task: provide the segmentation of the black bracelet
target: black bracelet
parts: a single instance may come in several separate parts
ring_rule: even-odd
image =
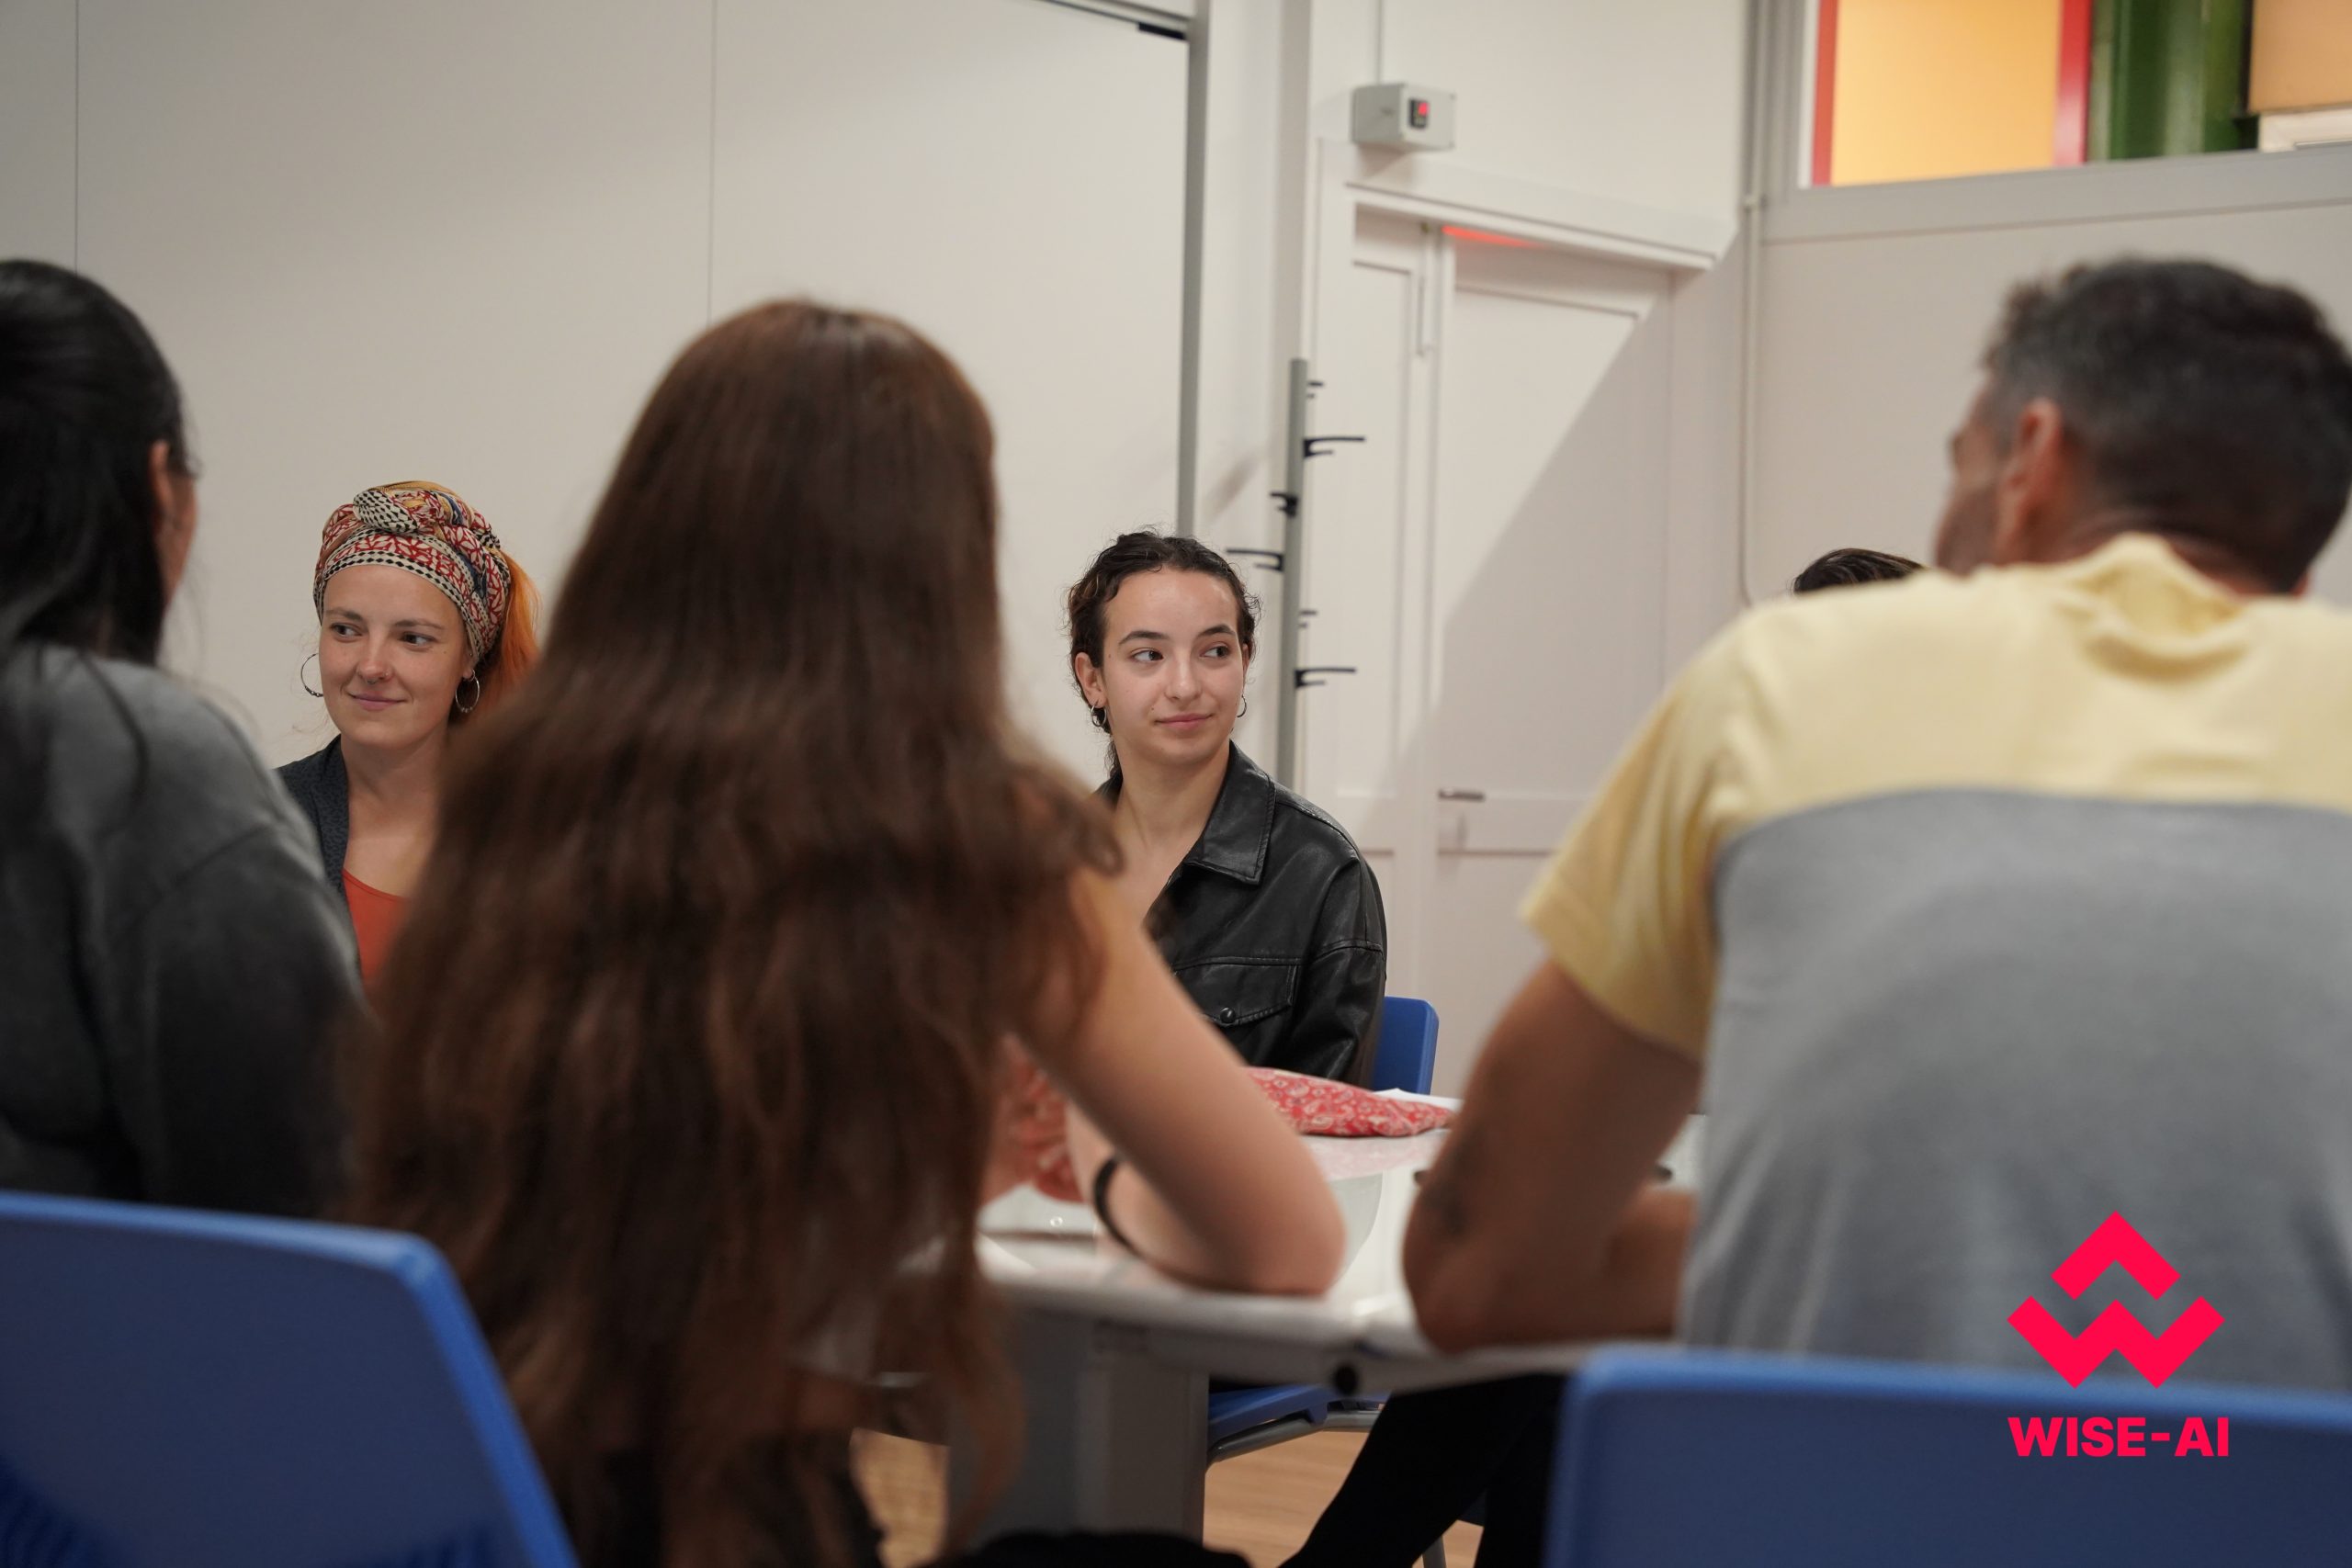
[[[1099,1168],[1091,1187],[1091,1207],[1104,1232],[1124,1249],[1134,1255],[1137,1250],[1111,1216],[1108,1205],[1108,1197],[1111,1179],[1122,1165],[1121,1157],[1114,1153],[1107,1156]]]

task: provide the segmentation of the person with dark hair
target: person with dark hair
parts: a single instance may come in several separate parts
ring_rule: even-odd
[[[472,716],[495,708],[525,677],[537,658],[537,590],[480,513],[447,487],[413,479],[369,488],[329,514],[311,581],[319,645],[304,668],[316,668],[320,696],[339,734],[323,750],[278,769],[280,778],[311,822],[333,889],[349,911],[365,977],[378,975],[433,841],[445,756],[451,735]]]
[[[1409,1222],[1403,1264],[1423,1332],[1443,1348],[1668,1331],[1701,1345],[2049,1370],[2024,1322],[2078,1335],[2120,1297],[2111,1280],[2068,1298],[2049,1272],[2119,1214],[2227,1319],[2196,1348],[2195,1376],[2217,1381],[2352,1390],[2352,614],[2294,598],[2352,494],[2352,357],[2307,298],[2208,263],[2125,260],[2018,288],[1985,356],[1985,379],[1955,436],[1935,574],[1756,609],[1717,638],[1676,681],[1532,892],[1521,913],[1548,951],[1496,1028]],[[1708,1105],[1703,1202],[1646,1179],[1700,1094]]]
[[[2083,268],[2014,290],[1984,362],[1986,382],[1951,445],[1957,489],[1938,539],[1938,564],[1951,569],[2080,558],[2123,536],[2159,539],[2206,577],[2242,592],[2296,593],[2341,520],[2352,459],[2352,400],[2342,345],[2313,302],[2293,289],[2258,285],[2217,264],[2133,260]]]
[[[1177,1276],[1216,1288],[1305,1294],[1329,1288],[1345,1245],[1338,1208],[1306,1150],[1179,989],[1118,896],[1119,852],[1100,812],[1014,736],[1003,699],[991,428],[967,380],[937,347],[893,319],[786,301],[754,308],[709,328],[669,367],[630,434],[569,574],[546,651],[528,682],[455,749],[434,851],[375,996],[385,1048],[366,1054],[356,1093],[359,1178],[351,1216],[435,1241],[458,1272],[587,1565],[875,1563],[876,1534],[847,1469],[849,1432],[876,1415],[867,1380],[887,1371],[918,1382],[977,1439],[985,1495],[1005,1473],[1015,1412],[975,1229],[982,1202],[1028,1177],[1061,1140],[1027,1113],[1067,1095],[1069,1161],[1113,1240]]]
[[[1328,815],[1273,780],[1231,741],[1255,648],[1256,605],[1226,558],[1195,539],[1141,530],[1122,535],[1100,553],[1066,598],[1073,678],[1097,728],[1110,737],[1110,778],[1101,788],[1125,864],[1120,886],[1188,994],[1248,1064],[1363,1084],[1375,1052],[1386,970],[1385,915],[1378,884],[1349,834]]]
[[[1801,594],[1832,587],[1897,581],[1922,569],[1920,563],[1905,557],[1866,548],[1844,547],[1828,551],[1808,565],[1793,581],[1791,591]]]
[[[1542,1550],[1563,1379],[1530,1376],[1399,1395],[1383,1408],[1340,1490],[1285,1568],[1410,1568],[1456,1522],[1484,1500],[1479,1561],[1489,1568],[1535,1564]],[[1908,558],[1849,547],[1825,553],[1796,577],[1791,592],[1799,595],[1875,581],[1895,581],[1923,569]]]
[[[0,1187],[296,1215],[314,1212],[333,1194],[342,1151],[329,1040],[350,1001],[351,950],[301,822],[245,739],[225,717],[154,670],[164,617],[197,527],[196,486],[175,380],[137,317],[95,282],[46,263],[0,262]]]

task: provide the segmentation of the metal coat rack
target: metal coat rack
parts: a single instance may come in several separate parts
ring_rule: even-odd
[[[1227,555],[1260,558],[1282,577],[1278,615],[1276,741],[1272,773],[1286,788],[1297,789],[1300,778],[1298,692],[1328,682],[1317,677],[1356,673],[1356,667],[1334,665],[1301,666],[1299,644],[1305,619],[1317,612],[1301,604],[1306,560],[1306,463],[1312,458],[1327,456],[1335,446],[1365,442],[1363,435],[1319,435],[1307,434],[1310,401],[1320,382],[1312,379],[1308,360],[1295,357],[1290,363],[1283,489],[1272,492],[1284,521],[1281,549],[1232,549]]]

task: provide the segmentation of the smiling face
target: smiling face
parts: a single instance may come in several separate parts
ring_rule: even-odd
[[[437,588],[414,573],[383,564],[361,564],[338,571],[328,581],[319,635],[320,680],[331,718],[346,741],[391,750],[413,746],[445,730],[457,692],[474,666],[457,608]]]
[[[1105,710],[1123,771],[1146,762],[1182,769],[1221,755],[1230,739],[1243,694],[1249,658],[1237,632],[1239,612],[1232,590],[1218,579],[1197,571],[1154,570],[1127,576],[1104,607],[1103,656],[1099,667],[1082,652],[1074,662],[1079,682],[1089,703]]]

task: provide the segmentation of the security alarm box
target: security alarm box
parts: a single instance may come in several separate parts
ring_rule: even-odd
[[[1364,85],[1354,90],[1351,101],[1351,140],[1359,144],[1412,150],[1450,150],[1454,144],[1454,95],[1446,91],[1398,83]]]

